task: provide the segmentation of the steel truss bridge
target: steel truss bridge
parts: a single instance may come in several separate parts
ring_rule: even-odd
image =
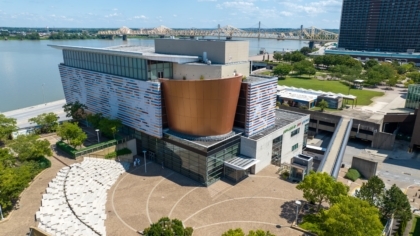
[[[300,40],[323,41],[337,41],[339,35],[331,32],[313,27],[305,28],[301,27],[301,28],[293,31],[283,32],[270,31],[259,28],[243,29],[239,29],[229,25],[215,29],[198,29],[194,28],[190,29],[172,29],[161,25],[161,26],[154,28],[134,30],[124,26],[117,30],[98,31],[98,34],[108,36],[123,35],[123,39],[128,35],[134,35],[156,37],[168,37],[172,36],[179,37],[205,37],[207,36],[223,38],[262,38],[267,39],[290,40]]]

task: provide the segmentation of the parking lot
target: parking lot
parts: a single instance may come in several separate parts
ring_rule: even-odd
[[[295,200],[303,200],[301,191],[297,190],[293,184],[280,179],[276,173],[277,169],[275,166],[269,166],[256,175],[251,176],[236,184],[220,181],[208,187],[201,186],[190,179],[168,169],[164,169],[159,165],[149,162],[147,166],[147,174],[143,165],[121,176],[117,182],[108,193],[106,229],[108,235],[139,235],[135,232],[141,230],[165,216],[182,220],[185,226],[194,227],[194,235],[219,235],[231,228],[241,228],[245,231],[259,229],[268,230],[276,235],[302,235],[302,232],[289,228],[295,218],[296,210]]]

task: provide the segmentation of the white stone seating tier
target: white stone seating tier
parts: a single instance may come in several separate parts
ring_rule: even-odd
[[[106,218],[105,207],[107,199],[107,192],[116,181],[120,175],[128,169],[130,163],[121,163],[111,160],[93,158],[85,157],[83,162],[74,164],[69,167],[65,167],[60,170],[55,178],[51,181],[42,197],[42,204],[39,211],[36,214],[36,218],[39,223],[38,227],[43,230],[53,235],[106,235],[106,230],[104,224]]]

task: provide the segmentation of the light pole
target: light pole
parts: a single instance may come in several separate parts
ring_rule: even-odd
[[[298,200],[295,201],[297,207],[296,214],[296,222],[295,220],[296,224],[297,226],[298,224],[298,219],[299,207],[301,204],[302,203]]]
[[[94,130],[98,133],[97,134],[98,143],[100,143],[99,134],[99,129]]]
[[[45,99],[44,87],[44,83],[42,83],[42,90],[43,98],[43,102],[46,106]]]
[[[146,152],[148,151],[144,150],[143,149],[144,157],[144,163],[145,169],[145,173],[147,173],[146,160]]]

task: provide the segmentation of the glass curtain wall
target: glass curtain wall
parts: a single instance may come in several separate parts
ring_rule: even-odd
[[[223,173],[224,161],[233,158],[239,154],[239,142],[235,143],[207,157],[165,141],[160,139],[155,138],[146,134],[142,134],[141,137],[142,148],[148,150],[148,158],[157,163],[165,166],[204,185],[210,185],[223,177]]]
[[[283,135],[281,135],[273,140],[272,149],[272,164],[277,166],[281,166],[281,159],[282,145]]]
[[[141,80],[149,80],[147,72],[147,60],[137,58],[118,56],[111,55],[99,53],[86,52],[70,50],[63,50],[63,56],[65,65],[77,68],[109,74],[131,78]]]
[[[159,61],[149,61],[151,60],[147,61],[148,69],[148,79],[150,80],[154,80],[160,78],[172,78],[172,63]]]
[[[405,107],[406,108],[415,109],[419,108],[420,100],[420,85],[409,85],[406,102]]]

